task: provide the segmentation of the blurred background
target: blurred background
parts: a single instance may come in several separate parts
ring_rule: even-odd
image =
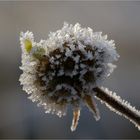
[[[72,113],[70,108],[67,115],[67,116],[61,119],[54,115],[49,114],[45,114],[43,109],[38,107],[27,98],[27,94],[23,91],[18,81],[19,77],[22,72],[18,69],[21,64],[21,53],[19,39],[20,30],[21,31],[31,30],[34,34],[36,42],[42,39],[47,39],[49,32],[59,29],[63,26],[63,22],[66,21],[72,24],[78,22],[84,27],[91,27],[95,31],[101,31],[105,34],[107,34],[109,39],[114,39],[116,44],[117,50],[121,57],[117,63],[117,68],[109,78],[104,81],[103,85],[113,91],[114,91],[123,98],[127,100],[138,109],[140,109],[140,34],[140,2],[108,2],[88,2],[84,1],[80,2],[69,1],[65,2],[60,1],[28,2],[0,2],[0,138],[75,138],[140,138],[140,132],[127,120],[119,116],[112,112],[98,101],[97,100],[98,107],[100,110],[101,117],[100,121],[96,122],[91,114],[85,106],[82,110],[77,130],[71,133],[70,129],[72,118]]]

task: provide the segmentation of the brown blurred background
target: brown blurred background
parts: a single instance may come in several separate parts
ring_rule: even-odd
[[[27,98],[27,94],[23,92],[18,80],[21,73],[19,67],[21,64],[21,53],[19,41],[19,37],[20,31],[24,31],[29,30],[33,32],[35,36],[35,40],[39,41],[41,39],[47,39],[49,32],[62,28],[64,21],[74,24],[78,22],[84,27],[90,26],[95,31],[101,31],[105,34],[108,34],[109,39],[114,39],[116,44],[117,50],[121,57],[117,63],[116,63],[118,67],[110,77],[104,81],[104,86],[108,87],[110,90],[114,91],[123,98],[129,101],[133,105],[140,109],[140,35],[140,2],[77,2],[72,1],[66,2],[59,1],[57,2],[20,2],[0,2],[0,138],[140,138],[140,132],[127,120],[110,111],[103,105],[101,105],[99,101],[97,101],[101,116],[100,121],[96,122],[88,109],[84,107],[82,110],[78,128],[75,132],[71,132],[70,129],[72,113],[70,108],[67,116],[61,119],[54,115],[49,114],[45,114],[43,109],[38,107],[29,100]]]

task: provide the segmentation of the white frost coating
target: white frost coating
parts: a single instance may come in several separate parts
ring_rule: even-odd
[[[111,91],[107,88],[101,87],[102,90],[105,91],[106,95],[107,94],[114,99],[120,104],[124,106],[126,108],[127,108],[136,114],[140,116],[140,111],[138,110],[133,106],[131,106],[131,104],[127,101],[124,100],[114,92]],[[135,122],[129,118],[124,114],[123,114],[115,109],[106,102],[101,100],[97,97],[95,96],[97,99],[101,101],[101,103],[103,103],[112,111],[118,114],[119,115],[123,116],[128,119],[128,120],[134,124],[135,124],[135,125],[140,131],[140,126]]]
[[[92,52],[88,51],[87,55],[87,59],[92,60],[93,60],[93,56]]]
[[[60,84],[62,85],[57,85],[55,90],[54,91],[55,93],[58,89],[59,90],[63,88],[67,89],[71,91],[72,95],[76,95],[77,92],[76,91],[72,86],[65,84]]]
[[[38,102],[38,106],[43,106],[46,111],[44,112],[49,113],[54,113],[58,115],[60,117],[66,115],[66,106],[60,106],[53,103],[47,98],[41,95],[43,94],[42,89],[46,88],[44,87],[42,87],[35,83],[37,79],[36,74],[36,70],[38,63],[38,61],[33,58],[31,54],[30,56],[26,51],[24,45],[24,41],[27,39],[31,41],[34,48],[38,44],[34,42],[34,38],[32,32],[26,31],[28,32],[24,33],[22,31],[20,39],[22,51],[22,67],[21,65],[20,69],[23,70],[23,74],[21,75],[19,80],[21,84],[22,86],[23,84],[23,90],[27,92],[27,94],[31,94],[30,95],[28,98],[34,102]],[[43,80],[46,80],[46,77],[43,77]]]
[[[89,60],[97,59],[100,61],[95,64],[101,65],[101,68],[96,69],[95,67],[87,67],[87,65],[82,64],[80,65],[81,69],[80,74],[80,80],[82,83],[84,88],[91,91],[93,87],[100,85],[103,80],[112,72],[115,67],[112,63],[117,60],[119,56],[116,51],[114,42],[112,40],[110,41],[107,40],[107,36],[102,36],[102,32],[95,32],[90,28],[82,28],[80,24],[78,23],[74,25],[69,24],[65,23],[61,30],[57,30],[56,32],[50,32],[48,40],[42,40],[38,43],[34,41],[33,33],[28,31],[25,33],[22,32],[20,36],[20,42],[22,50],[22,66],[19,68],[24,72],[20,77],[19,81],[23,86],[23,90],[30,94],[29,99],[34,102],[38,102],[38,106],[43,106],[46,113],[50,113],[54,114],[54,113],[61,117],[62,116],[66,115],[67,105],[63,106],[55,103],[49,98],[53,93],[47,93],[46,97],[44,94],[45,87],[37,84],[38,77],[37,76],[37,69],[39,64],[40,66],[39,60],[35,59],[33,55],[36,51],[40,51],[36,47],[45,49],[44,55],[48,57],[49,53],[59,48],[60,52],[64,52],[64,43],[68,43],[69,48],[66,49],[64,60],[66,60],[70,55],[74,62],[76,63],[72,72],[66,72],[62,69],[59,69],[58,76],[66,75],[70,75],[71,77],[75,76],[78,72],[78,65],[81,61],[80,55],[72,56],[72,51],[79,50],[87,57],[84,59]],[[58,89],[63,87],[71,91],[73,97],[65,99],[69,102],[73,99],[78,99],[79,97],[76,92],[78,92],[74,88],[66,84],[62,84],[57,87]],[[89,70],[94,71],[95,80],[93,84],[86,85],[86,80],[82,76]],[[48,84],[48,81],[53,79],[56,70],[45,77],[42,73],[39,73],[38,76],[43,76],[41,80],[45,82],[47,88]],[[50,66],[52,68],[54,68],[54,64],[59,65],[61,64],[56,59],[60,59],[61,55],[56,55],[56,58],[52,57],[49,58]],[[24,45],[27,38],[31,42],[32,46],[31,53],[27,52]],[[94,57],[90,50],[86,53],[85,48],[89,45],[95,52]],[[99,79],[98,77],[98,73],[103,71]],[[100,56],[102,51],[104,51],[104,56]],[[62,96],[58,100],[58,102],[62,100]],[[74,45],[76,42],[77,46]]]

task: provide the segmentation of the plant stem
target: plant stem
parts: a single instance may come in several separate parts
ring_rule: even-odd
[[[96,94],[95,93],[95,97],[105,104],[110,109],[118,114],[123,116],[129,120],[134,124],[135,124],[136,128],[137,126],[140,131],[140,111],[136,110],[134,106],[133,108],[128,102],[123,100],[118,96],[114,93],[113,93],[107,89],[103,89],[103,88],[96,87],[94,90]]]

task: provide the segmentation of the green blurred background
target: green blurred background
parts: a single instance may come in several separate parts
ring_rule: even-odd
[[[117,50],[121,57],[117,63],[117,68],[109,78],[104,81],[103,85],[113,91],[114,91],[123,98],[129,101],[133,105],[140,109],[140,55],[140,2],[118,2],[106,2],[102,1],[98,2],[74,1],[65,2],[61,1],[28,2],[12,1],[7,2],[1,1],[0,4],[0,138],[140,138],[140,133],[129,121],[111,112],[103,105],[98,100],[97,103],[100,110],[101,118],[97,123],[87,108],[82,108],[81,116],[77,130],[74,132],[69,131],[72,119],[72,113],[70,108],[67,115],[67,116],[61,119],[54,115],[49,114],[45,114],[43,109],[38,107],[29,100],[27,98],[27,94],[23,92],[18,80],[21,73],[19,67],[21,64],[21,53],[19,39],[20,31],[24,31],[29,30],[33,32],[35,36],[35,40],[38,41],[41,39],[47,39],[49,32],[62,28],[64,21],[74,24],[78,22],[84,27],[90,26],[95,31],[101,31],[105,34],[108,34],[108,39],[114,39],[116,44]]]

